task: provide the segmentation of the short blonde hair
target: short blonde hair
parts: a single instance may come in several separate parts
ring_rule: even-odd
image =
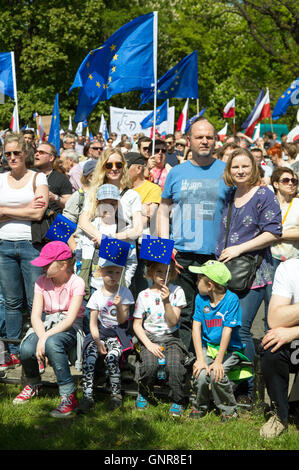
[[[234,187],[235,183],[232,178],[231,173],[231,168],[233,159],[238,156],[247,156],[250,160],[252,164],[252,174],[249,181],[249,186],[254,186],[260,184],[261,180],[259,169],[255,159],[251,152],[248,149],[240,148],[233,151],[229,157],[226,164],[223,176],[224,181],[226,185],[230,187]]]
[[[90,185],[88,191],[89,205],[89,213],[92,217],[95,215],[97,204],[97,191],[101,185],[107,183],[106,176],[106,172],[105,165],[109,159],[112,155],[116,154],[120,156],[123,164],[123,173],[120,182],[120,192],[126,188],[132,188],[132,183],[129,175],[128,170],[127,164],[124,156],[120,149],[114,148],[109,148],[104,151],[99,158],[94,171]]]

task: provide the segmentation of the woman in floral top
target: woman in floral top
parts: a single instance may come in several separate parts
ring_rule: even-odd
[[[216,255],[219,261],[226,262],[242,254],[249,252],[254,255],[263,254],[263,260],[257,271],[256,277],[250,290],[247,294],[239,295],[242,312],[242,326],[240,330],[241,339],[246,344],[245,353],[248,358],[253,361],[255,354],[255,348],[251,333],[252,324],[261,304],[265,300],[265,310],[267,318],[267,308],[271,294],[274,271],[270,247],[281,235],[282,231],[280,206],[274,193],[267,186],[260,186],[260,175],[254,158],[248,150],[239,148],[229,156],[224,174],[224,180],[227,185],[235,189],[230,196],[234,198],[228,235],[227,247],[225,249],[225,238],[228,208],[230,200],[228,200],[223,213],[218,242],[216,249]],[[253,393],[253,381],[249,381],[247,394],[251,400]]]

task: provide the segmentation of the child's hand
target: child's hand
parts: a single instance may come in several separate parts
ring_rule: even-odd
[[[194,378],[198,378],[199,374],[200,374],[201,370],[205,369],[207,373],[209,369],[207,364],[203,361],[199,361],[197,359],[193,365],[193,374]]]
[[[222,363],[218,362],[215,360],[209,367],[209,376],[211,373],[211,371],[213,371],[214,377],[214,381],[217,382],[222,382],[220,381],[224,378],[225,372],[224,374],[224,369]]]
[[[157,357],[161,359],[165,357],[165,356],[162,351],[160,346],[159,345],[155,343],[151,343],[149,347],[147,349],[153,354]]]
[[[121,300],[122,300],[120,295],[119,294],[115,295],[115,296],[113,300],[113,304],[117,307],[119,307],[121,304]]]
[[[104,355],[108,354],[107,353],[106,347],[105,346],[103,342],[101,340],[100,343],[98,345],[98,350],[99,354]]]
[[[161,288],[161,292],[160,290],[162,300],[163,302],[167,302],[169,301],[169,297],[170,293],[168,287],[165,285],[164,284]]]

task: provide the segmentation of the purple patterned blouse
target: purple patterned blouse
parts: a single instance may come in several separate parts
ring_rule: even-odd
[[[282,233],[282,223],[280,205],[275,195],[267,186],[261,186],[246,204],[237,209],[233,203],[230,226],[228,237],[227,247],[241,244],[254,238],[264,232],[269,232],[280,237]],[[266,251],[261,265],[257,271],[256,277],[253,283],[252,288],[262,287],[273,282],[274,270],[269,246]],[[229,202],[228,198],[223,212],[218,241],[215,254],[218,259],[224,247],[225,240],[227,217]],[[259,253],[258,251],[250,253],[254,255]]]

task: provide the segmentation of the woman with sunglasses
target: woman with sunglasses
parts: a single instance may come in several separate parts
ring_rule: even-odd
[[[172,167],[166,163],[166,157],[167,149],[165,141],[158,139],[153,143],[152,141],[149,145],[149,153],[151,156],[149,159],[149,164],[150,168],[149,175],[149,180],[154,183],[159,185],[161,188],[163,190],[166,179],[168,173]],[[154,155],[152,155],[153,144],[154,146]]]
[[[135,246],[135,241],[142,234],[143,228],[141,199],[138,193],[132,189],[132,184],[125,159],[121,151],[116,148],[106,149],[99,160],[94,171],[92,180],[85,199],[83,210],[79,219],[79,226],[85,233],[100,245],[102,237],[102,233],[92,224],[92,220],[97,216],[97,190],[104,184],[110,184],[114,185],[119,189],[120,195],[117,212],[117,232],[110,235],[114,238],[128,242]],[[131,251],[130,256],[136,256],[135,249]],[[129,281],[126,283],[129,288]]]
[[[297,176],[292,169],[285,167],[278,167],[273,172],[271,176],[271,183],[280,205],[282,216],[282,235],[278,242],[271,247],[271,251],[275,268],[283,261],[292,258],[299,258],[299,199],[296,197],[298,188],[298,180]]]
[[[268,187],[260,185],[261,181],[259,170],[255,159],[251,152],[246,149],[241,148],[233,151],[228,159],[224,173],[224,181],[226,185],[232,188],[232,194],[224,207],[216,249],[216,257],[224,263],[245,253],[263,257],[252,285],[248,292],[244,294],[239,294],[240,303],[242,311],[242,325],[240,329],[240,334],[242,341],[245,345],[245,354],[253,363],[255,355],[255,347],[251,332],[252,324],[263,301],[265,302],[265,318],[267,318],[267,309],[271,294],[274,271],[270,247],[281,235],[281,211],[276,197]],[[254,382],[250,379],[237,392],[247,403],[253,400]],[[230,222],[228,222],[228,210],[232,200],[232,208]],[[227,230],[227,244],[225,244]]]
[[[33,266],[29,263],[39,255],[39,247],[32,244],[31,229],[31,222],[42,218],[48,204],[49,193],[46,176],[42,173],[37,173],[26,167],[27,148],[26,142],[20,134],[12,134],[5,137],[4,151],[10,171],[0,174],[0,285],[5,301],[5,324],[7,337],[14,339],[20,339],[22,327],[23,313],[23,306],[27,303],[27,311],[31,313],[34,285],[37,278],[41,273],[41,269]],[[0,370],[14,368],[20,364],[18,353],[19,349],[16,344],[8,343],[8,355],[0,366]]]

